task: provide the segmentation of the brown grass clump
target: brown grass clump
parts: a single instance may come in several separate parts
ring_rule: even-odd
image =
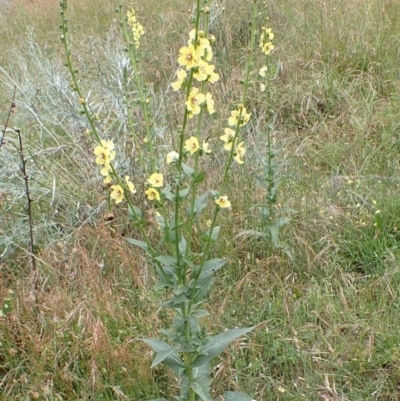
[[[0,330],[4,335],[3,349],[0,353],[2,385],[5,394],[16,394],[16,388],[22,394],[35,398],[36,393],[42,396],[51,394],[68,399],[86,399],[90,394],[82,393],[79,387],[82,380],[86,381],[83,391],[90,389],[91,393],[108,392],[104,387],[116,388],[121,379],[128,388],[138,382],[145,387],[154,380],[149,368],[151,355],[139,339],[145,331],[150,332],[159,326],[159,318],[144,284],[146,280],[140,260],[134,257],[124,239],[115,235],[105,224],[95,227],[82,227],[72,243],[59,243],[43,252],[40,263],[42,278],[37,296],[37,306],[29,291],[29,283],[22,280],[14,284],[13,311],[0,321]],[[7,289],[3,285],[2,294]]]

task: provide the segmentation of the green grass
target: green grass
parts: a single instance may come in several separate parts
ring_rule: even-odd
[[[323,3],[285,0],[268,3],[269,22],[275,33],[276,50],[271,60],[281,67],[271,88],[271,106],[274,121],[273,134],[278,176],[283,179],[279,191],[279,205],[297,210],[279,238],[290,248],[292,258],[263,239],[236,236],[245,230],[265,228],[254,204],[262,202],[264,194],[257,181],[265,154],[265,98],[254,85],[250,90],[248,106],[253,116],[244,138],[250,145],[241,175],[238,168],[232,169],[232,211],[222,222],[222,235],[213,252],[218,257],[228,256],[229,264],[219,275],[209,300],[208,329],[215,333],[226,327],[258,325],[254,333],[232,345],[213,366],[214,393],[239,389],[259,400],[364,400],[395,401],[400,399],[400,336],[398,329],[400,303],[399,130],[400,113],[399,56],[400,5],[393,1],[327,1]],[[138,339],[150,336],[172,318],[158,307],[165,295],[154,291],[155,274],[143,255],[126,244],[124,238],[139,235],[125,220],[125,207],[109,209],[92,157],[93,142],[83,133],[87,127],[70,90],[59,37],[58,8],[43,0],[30,8],[22,2],[0,16],[0,124],[4,123],[15,84],[17,109],[9,126],[20,126],[24,136],[34,211],[35,234],[40,272],[37,313],[31,294],[26,207],[15,139],[10,132],[0,154],[0,303],[11,289],[12,312],[0,321],[0,400],[144,400],[176,394],[175,379],[161,366],[150,371],[152,352]],[[121,171],[132,171],[131,138],[125,120],[121,86],[125,56],[111,1],[74,2],[69,9],[72,49],[84,90],[91,90],[91,106],[98,112],[102,131],[112,133],[126,158],[120,162]],[[162,152],[169,150],[181,109],[180,100],[167,89],[177,67],[175,58],[188,33],[191,4],[177,0],[166,2],[147,1],[140,5],[139,15],[146,31],[142,64],[156,115],[157,132]],[[208,167],[208,186],[213,187],[222,155],[217,146],[231,102],[236,101],[242,89],[240,81],[249,38],[250,3],[227,0],[224,13],[218,14],[210,30],[216,36],[215,57],[221,79],[214,91],[219,110],[207,124],[216,149]],[[146,217],[149,232],[156,238],[157,229],[150,209]],[[108,222],[107,213],[114,213],[114,219]]]

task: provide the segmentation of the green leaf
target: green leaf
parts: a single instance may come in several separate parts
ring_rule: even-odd
[[[182,164],[182,168],[185,174],[191,176],[194,174],[194,169],[183,163]]]
[[[225,259],[215,258],[216,259],[211,259],[208,261],[202,266],[198,266],[194,269],[194,273],[198,275],[194,276],[200,275],[197,283],[198,287],[204,286],[203,285],[207,282],[208,282],[214,273],[220,269],[226,264],[226,260]]]
[[[177,308],[177,306],[185,304],[189,302],[189,298],[184,294],[179,294],[181,295],[176,296],[169,300],[162,303],[161,305],[165,307],[171,308],[175,310],[180,310],[180,307]]]
[[[209,191],[207,191],[201,195],[197,198],[196,197],[194,208],[194,215],[196,215],[198,214],[206,207]],[[190,215],[190,207],[188,207],[187,210],[187,214]]]
[[[168,287],[176,283],[177,279],[175,272],[173,268],[165,265],[156,265],[155,268],[162,284]],[[162,286],[158,288],[165,288]]]
[[[131,238],[126,238],[126,241],[131,244],[136,246],[146,251],[148,251],[148,246],[145,242],[141,241]]]
[[[213,337],[207,339],[205,345],[200,348],[200,353],[206,355],[210,359],[214,358],[220,354],[225,350],[228,345],[238,338],[251,331],[254,329],[254,325],[252,327],[240,329],[232,329]]]
[[[183,254],[186,252],[187,242],[184,236],[182,235],[180,239],[179,246],[179,251],[182,255]]]
[[[161,399],[153,399],[147,401],[170,401],[168,400],[163,398]]]
[[[250,397],[243,393],[237,392],[231,392],[231,391],[223,394],[223,396],[220,396],[214,399],[214,401],[255,401],[254,399]]]
[[[0,311],[1,309],[3,313],[3,314],[7,314],[11,312],[12,312],[12,308],[10,299],[5,299],[3,303],[3,305],[2,310],[1,308]]]
[[[211,276],[205,276],[207,277],[201,279],[201,282],[199,278],[199,280],[198,284],[202,285],[196,287],[196,292],[193,297],[193,301],[196,302],[203,302],[212,285],[213,281],[213,277]]]
[[[156,366],[162,362],[169,357],[173,357],[178,356],[177,351],[178,350],[171,347],[172,348],[168,349],[158,352],[150,368],[152,368]]]
[[[176,265],[176,258],[172,256],[168,255],[163,255],[165,256],[159,256],[154,259],[158,261],[162,264],[171,267]]]
[[[215,226],[217,227],[214,227],[212,232],[210,236],[213,241],[216,241],[217,240],[219,236],[220,226]]]
[[[195,382],[192,382],[190,386],[194,391],[201,399],[201,400],[205,401],[209,401],[209,398],[207,398],[203,391],[203,390],[199,383]]]
[[[173,351],[176,353],[172,353],[163,360],[164,364],[168,366],[174,373],[180,376],[185,367],[176,350]],[[142,339],[142,341],[146,342],[154,351],[158,353],[163,351],[170,350],[172,347],[167,343],[163,341],[152,338],[147,339]]]
[[[197,309],[191,313],[191,316],[196,318],[200,318],[209,316],[210,314],[209,312],[203,309]]]
[[[275,80],[278,76],[280,72],[282,69],[282,64],[280,60],[279,59],[275,68],[272,70],[275,70],[274,73],[273,79]]]
[[[142,216],[142,212],[139,208],[134,205],[133,204],[132,208],[129,205],[128,210],[129,215],[132,220],[136,220]],[[133,210],[131,209],[133,208]]]
[[[202,275],[205,274],[211,275],[223,267],[226,263],[226,259],[216,258],[214,258],[207,261],[206,262],[203,266],[201,270],[202,270]]]
[[[234,239],[240,238],[241,237],[250,238],[254,237],[259,238],[263,238],[267,237],[267,234],[264,233],[256,230],[243,230],[234,237]]]
[[[172,192],[172,187],[169,185],[168,185],[162,189],[161,192],[165,197],[165,198],[169,200],[174,201],[175,197],[175,196]]]
[[[274,247],[278,247],[279,245],[279,238],[278,240],[279,234],[279,227],[275,225],[272,225],[268,227],[268,229],[270,233],[270,238],[272,243]]]
[[[172,348],[169,344],[161,340],[153,338],[148,338],[144,339],[141,339],[141,342],[142,341],[149,345],[155,352],[158,352],[170,349]]]
[[[163,282],[157,282],[153,287],[153,289],[157,291],[160,290],[167,288],[169,288],[171,285],[167,283]]]
[[[205,177],[205,173],[204,171],[200,171],[199,173],[195,175],[193,180],[193,184],[199,184],[204,181]]]
[[[180,199],[184,199],[187,195],[189,192],[190,188],[186,188],[182,190],[179,193],[179,197]]]
[[[274,225],[275,225],[280,228],[282,227],[291,221],[291,218],[287,217],[280,217],[274,221]]]

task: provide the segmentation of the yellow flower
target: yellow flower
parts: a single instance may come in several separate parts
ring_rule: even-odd
[[[205,56],[205,60],[208,62],[210,62],[211,61],[213,56],[213,53],[210,46],[209,51],[208,49]]]
[[[196,48],[196,52],[199,58],[200,57],[204,57],[205,53],[206,55],[206,61],[210,61],[212,57],[212,53],[210,44],[209,40],[205,37],[205,34],[203,30],[198,31],[197,36],[197,44],[195,45],[195,33],[196,33],[195,29],[192,29],[189,33],[189,39],[190,37],[189,44],[194,44]],[[211,57],[209,57],[209,54],[211,54]]]
[[[111,187],[112,191],[110,195],[111,198],[114,199],[116,204],[120,204],[124,197],[124,192],[123,188],[119,185],[112,185]]]
[[[96,164],[101,165],[105,165],[110,163],[115,157],[114,144],[111,140],[107,141],[105,140],[101,140],[101,145],[96,146],[95,150],[94,148],[94,153],[97,157],[96,158]]]
[[[264,92],[266,88],[264,84],[260,83],[260,91],[263,92]]]
[[[207,93],[205,97],[206,105],[207,105],[207,109],[209,113],[209,114],[213,114],[215,112],[214,105],[214,101],[212,97],[211,93]]]
[[[180,89],[181,88],[185,78],[186,78],[187,74],[185,70],[180,69],[177,73],[178,80],[174,82],[171,84],[172,88],[176,91]]]
[[[263,52],[265,55],[269,55],[274,48],[274,44],[273,46],[272,42],[268,42],[264,44],[263,43],[261,47]]]
[[[135,192],[136,194],[136,190],[133,183],[130,180],[130,178],[127,174],[125,177],[126,184],[130,192],[134,194]]]
[[[200,59],[197,65],[197,71],[192,75],[199,81],[205,81],[211,73],[213,69],[210,70],[210,67],[214,67],[208,64],[207,61],[201,60]]]
[[[271,28],[262,27],[262,29],[263,33],[262,33],[261,37],[263,40],[265,36],[267,36],[269,41],[270,41],[274,39],[274,35]]]
[[[192,155],[199,149],[199,143],[197,138],[192,136],[187,140],[185,142],[185,149],[190,152],[191,156]]]
[[[236,150],[236,154],[234,158],[239,164],[243,164],[244,163],[243,158],[246,152],[246,149],[242,146],[244,143],[245,142],[241,142],[237,147]]]
[[[110,164],[105,164],[103,168],[100,170],[100,174],[104,176],[108,176],[110,171],[112,170]]]
[[[221,207],[219,208],[229,208],[231,207],[231,203],[228,199],[228,196],[220,196],[216,201],[215,199],[215,203]]]
[[[128,23],[131,27],[134,42],[135,48],[139,48],[140,44],[140,37],[144,35],[144,30],[142,25],[137,21],[134,8],[132,8],[131,11],[127,12]]]
[[[163,185],[163,175],[160,173],[153,173],[147,181],[148,183],[154,187],[162,187]]]
[[[209,83],[213,84],[219,80],[219,74],[218,74],[214,72],[215,66],[213,65],[211,65],[209,66],[213,68],[209,68],[210,73],[209,74],[207,80],[207,82],[211,82]]]
[[[178,58],[178,62],[181,66],[185,66],[187,70],[197,66],[198,58],[196,51],[193,45],[189,45],[188,47],[182,47],[179,52],[180,52],[180,57]]]
[[[186,102],[185,103],[188,111],[192,113],[192,115],[194,115],[199,114],[201,109],[200,106],[205,100],[206,99],[204,94],[200,93],[198,88],[193,88]]]
[[[262,33],[260,37],[260,41],[259,44],[265,54],[265,55],[269,55],[274,48],[274,46],[271,41],[274,39],[274,34],[272,33],[272,29],[270,28],[263,27],[262,29]]]
[[[109,165],[110,161],[110,153],[108,149],[107,149],[102,146],[98,145],[94,150],[94,153],[96,157],[96,164],[101,165]]]
[[[179,153],[175,152],[177,151],[173,151],[168,153],[166,158],[167,164],[170,164],[174,162],[178,161],[179,157]]]
[[[160,201],[160,196],[159,192],[155,189],[153,188],[149,188],[149,189],[145,191],[145,193],[150,201],[151,200],[157,199],[155,200]]]
[[[108,149],[110,155],[110,159],[113,160],[114,160],[115,157],[114,144],[112,140],[105,141],[107,140],[101,140],[101,143],[104,148]]]
[[[103,183],[107,184],[110,183],[111,183],[112,179],[111,175],[107,175],[105,179],[104,178]]]
[[[228,124],[232,126],[237,126],[238,122],[240,127],[244,125],[249,121],[250,117],[250,113],[246,113],[246,108],[242,105],[240,103],[237,110],[235,110],[231,111],[231,116],[228,120]]]
[[[259,75],[264,78],[266,75],[266,71],[267,73],[268,69],[266,66],[263,66],[259,71]]]
[[[207,154],[209,154],[213,151],[209,148],[209,146],[208,142],[203,141],[202,148],[203,152]]]
[[[224,147],[225,150],[229,151],[231,150],[233,145],[234,145],[233,140],[235,136],[235,131],[229,128],[225,128],[224,130],[225,134],[221,136],[220,137],[221,140],[225,142]]]
[[[194,77],[199,81],[203,81],[208,80],[208,78],[212,76],[210,75],[216,76],[219,78],[218,74],[214,73],[215,66],[209,64],[205,61],[201,60],[199,60],[198,64],[198,68],[196,72],[194,73]]]

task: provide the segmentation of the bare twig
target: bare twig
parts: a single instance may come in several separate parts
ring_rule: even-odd
[[[17,133],[19,142],[19,152],[21,160],[21,170],[25,184],[25,190],[27,198],[28,203],[27,208],[28,220],[30,236],[29,249],[32,264],[33,276],[34,274],[33,280],[35,293],[37,289],[37,272],[36,259],[34,247],[33,232],[33,227],[32,208],[31,206],[32,202],[32,198],[30,197],[29,186],[29,177],[26,170],[26,161],[23,154],[23,144],[22,139],[21,132],[19,128],[15,128],[15,132]]]
[[[12,99],[6,121],[4,127],[0,130],[2,131],[2,135],[0,139],[0,150],[4,142],[6,132],[11,115],[15,111],[16,107],[15,101],[16,91],[16,86],[14,86],[14,91]]]

